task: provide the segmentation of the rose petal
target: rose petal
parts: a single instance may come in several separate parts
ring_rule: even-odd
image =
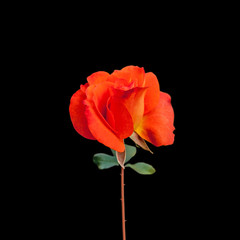
[[[114,97],[112,97],[109,101],[109,103],[108,108],[109,106],[108,114],[106,115],[110,116],[109,120],[112,122],[111,118],[112,117],[114,118],[114,129],[115,129],[117,133],[116,134],[120,139],[124,139],[130,136],[133,132],[133,123],[132,118],[130,114],[125,106],[122,102],[122,100]],[[110,111],[112,114],[112,116],[111,116]]]
[[[156,107],[159,101],[160,93],[160,89],[158,80],[156,76],[156,75],[151,72],[149,72],[145,74],[145,80],[144,87],[148,87],[148,89],[147,89],[144,101],[144,114],[146,114],[152,110]]]
[[[137,84],[136,86],[142,87],[143,85],[144,80],[145,72],[143,67],[141,68],[137,66],[131,66],[133,65],[125,67],[120,71],[128,73],[127,72],[131,73],[131,77],[132,81],[136,82]]]
[[[103,71],[99,71],[94,73],[88,77],[87,76],[87,80],[90,85],[94,84],[98,84],[106,81],[109,76],[109,73]]]
[[[112,89],[113,95],[117,98],[121,99],[122,102],[126,107],[132,118],[134,126],[134,129],[137,128],[137,127],[141,121],[144,113],[144,99],[147,88],[142,88],[138,87],[127,91],[125,91],[117,89]]]
[[[100,142],[110,148],[116,150],[114,151],[123,152],[125,148],[122,138],[121,140],[113,131],[110,126],[99,112],[93,102],[87,100],[86,102],[85,100],[86,108],[85,114],[87,119],[89,129],[94,137]]]
[[[110,103],[111,97],[109,97],[109,100],[108,98],[106,109],[107,107],[106,112],[107,110],[106,116],[106,120],[110,126],[114,129],[115,129],[115,120],[114,115],[110,109]]]
[[[167,93],[161,92],[160,93],[160,98],[157,107],[152,111],[145,115],[144,116],[141,123],[137,129],[135,131],[144,139],[156,146],[166,145],[170,145],[173,144],[174,140],[174,136],[173,132],[175,128],[173,124],[174,120],[174,114],[173,109],[171,103],[171,98]]]
[[[134,86],[135,88],[135,83],[126,78],[127,79],[121,78],[120,78],[114,75],[110,75],[110,78],[109,76],[108,81],[113,83],[114,84],[114,88],[126,91],[132,89]]]
[[[111,76],[116,77],[118,77],[113,80],[116,81],[117,78],[120,79],[123,79],[128,82],[129,85],[132,81],[134,83],[134,87],[142,87],[144,81],[144,77],[145,73],[144,68],[142,68],[135,66],[127,66],[120,70],[115,70],[111,75]],[[111,78],[112,77],[108,78],[111,79]]]
[[[107,102],[110,96],[109,88],[112,86],[113,86],[113,84],[109,82],[103,82],[103,83],[96,85],[90,85],[87,90],[86,93],[88,100],[94,101],[95,104],[98,110],[105,119],[106,117]]]
[[[86,107],[83,103],[83,102],[86,98],[86,96],[84,92],[80,89],[74,94],[73,95],[70,101],[69,111],[71,120],[74,128],[79,134],[88,139],[95,140],[96,140],[89,130],[86,117],[85,116],[85,111]]]
[[[88,87],[89,87],[89,83],[85,83],[84,85],[80,85],[80,89],[83,90],[81,91],[85,93]]]

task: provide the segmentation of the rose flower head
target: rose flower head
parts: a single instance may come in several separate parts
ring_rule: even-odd
[[[157,77],[151,72],[145,73],[144,69],[136,66],[127,66],[120,70],[116,70],[111,74],[101,71],[94,73],[87,78],[87,83],[80,86],[80,89],[72,95],[69,108],[70,116],[73,126],[78,133],[87,139],[96,140],[108,147],[116,151],[120,154],[125,151],[124,139],[129,137],[137,144],[146,150],[150,150],[146,144],[145,140],[156,146],[169,145],[173,144],[174,140],[174,112],[171,103],[171,98],[168,94],[161,91]]]

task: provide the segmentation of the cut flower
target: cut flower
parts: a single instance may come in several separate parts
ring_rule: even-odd
[[[102,71],[94,73],[87,78],[87,83],[81,86],[79,90],[72,96],[69,108],[70,115],[73,126],[78,133],[84,137],[91,140],[96,140],[110,148],[122,154],[117,155],[122,156],[121,165],[123,165],[125,148],[124,143],[124,139],[131,137],[140,146],[147,150],[151,150],[147,146],[145,140],[156,146],[169,145],[174,143],[174,114],[171,102],[171,98],[168,94],[161,91],[157,77],[151,72],[145,73],[144,68],[140,68],[136,66],[128,66],[120,70],[116,70],[111,74]]]

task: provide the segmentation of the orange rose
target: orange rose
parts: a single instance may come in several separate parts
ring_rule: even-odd
[[[136,66],[128,66],[120,70],[115,70],[111,75],[102,71],[94,73],[87,78],[88,83],[81,85],[79,90],[72,96],[69,109],[71,120],[75,129],[79,134],[88,139],[96,140],[110,148],[115,150],[120,153],[125,151],[124,139],[130,137],[139,145],[145,149],[149,150],[144,140],[146,140],[156,146],[167,145],[173,144],[174,140],[174,128],[173,124],[174,120],[174,114],[171,102],[171,97],[166,93],[160,91],[159,83],[157,77],[151,72],[145,73],[144,68],[140,68]]]

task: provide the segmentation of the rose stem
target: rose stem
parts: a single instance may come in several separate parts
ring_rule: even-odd
[[[121,194],[122,210],[122,226],[123,236],[123,240],[126,240],[126,234],[125,221],[126,223],[125,216],[125,206],[124,191],[124,168],[121,167]]]

